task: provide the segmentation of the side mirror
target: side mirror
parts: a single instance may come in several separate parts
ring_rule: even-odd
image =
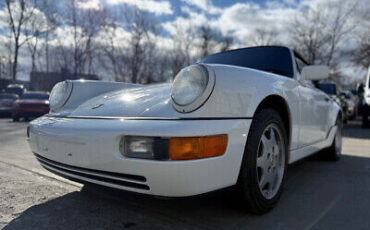
[[[307,66],[302,69],[302,79],[305,80],[320,80],[327,79],[329,76],[329,69],[327,66],[321,65],[313,65],[311,66]]]

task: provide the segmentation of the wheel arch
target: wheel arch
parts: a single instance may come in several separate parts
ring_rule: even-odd
[[[336,115],[336,119],[340,117],[342,121],[343,118],[343,115],[341,110],[338,110],[337,114]]]
[[[289,106],[287,102],[282,96],[274,94],[275,95],[270,95],[265,97],[259,104],[254,112],[253,117],[256,115],[259,110],[266,108],[271,108],[277,111],[283,120],[284,126],[284,127],[287,133],[288,143],[288,148],[290,147],[291,139],[292,127],[291,112]]]

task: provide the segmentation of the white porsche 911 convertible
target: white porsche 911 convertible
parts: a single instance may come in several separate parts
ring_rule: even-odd
[[[30,148],[43,167],[61,176],[84,183],[92,183],[135,192],[170,197],[191,196],[235,185],[246,207],[253,213],[264,213],[275,205],[281,195],[286,173],[287,165],[323,149],[320,153],[333,160],[338,160],[341,154],[341,126],[342,113],[339,106],[327,95],[315,87],[317,81],[327,77],[330,71],[324,66],[309,66],[299,54],[289,48],[277,46],[264,46],[233,50],[205,57],[200,62],[182,69],[177,75],[173,83],[149,85],[90,81],[67,81],[59,83],[53,88],[50,97],[50,113],[31,122],[27,131]]]

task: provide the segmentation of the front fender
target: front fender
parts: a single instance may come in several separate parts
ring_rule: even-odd
[[[217,114],[218,116],[231,117],[247,117],[251,118],[262,101],[267,97],[273,95],[277,95],[281,97],[286,101],[288,106],[291,111],[293,118],[296,114],[295,108],[298,108],[299,96],[298,87],[298,83],[293,79],[275,74],[265,72],[247,68],[241,67],[222,65],[207,65],[208,68],[212,68],[216,75],[216,85],[213,93],[207,102],[197,113],[203,113],[207,110],[209,114]]]

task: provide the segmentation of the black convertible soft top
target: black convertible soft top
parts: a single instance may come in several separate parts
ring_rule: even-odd
[[[244,67],[251,68],[263,71],[271,72],[292,78],[294,74],[293,69],[291,53],[289,47],[279,46],[257,46],[231,50],[219,53],[214,54],[203,58],[199,63],[220,64],[231,65]],[[296,52],[294,52],[297,57],[307,64],[307,62]]]

